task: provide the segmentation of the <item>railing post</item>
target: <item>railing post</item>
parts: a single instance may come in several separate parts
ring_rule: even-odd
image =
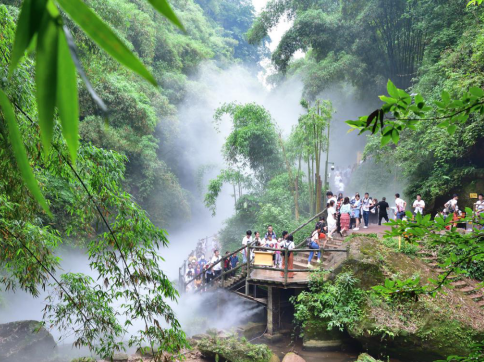
[[[221,287],[224,288],[225,288],[225,272],[226,274],[225,265],[225,261],[227,260],[223,259],[221,260],[223,261],[222,268],[221,283]]]
[[[203,268],[202,273],[202,291],[205,291],[206,285],[206,270],[207,269]]]
[[[286,246],[284,253],[285,253],[284,260],[284,285],[287,286],[288,272],[288,260],[289,256],[288,253],[288,249]]]
[[[246,266],[247,269],[245,287],[245,294],[248,295],[249,295],[249,283],[248,281],[250,277],[250,250],[251,248],[249,244],[248,243],[247,249],[246,249],[248,254],[246,258],[247,259]]]

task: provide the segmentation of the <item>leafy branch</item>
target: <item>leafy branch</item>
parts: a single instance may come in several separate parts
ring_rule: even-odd
[[[384,105],[367,116],[363,116],[356,120],[349,120],[345,122],[353,129],[360,130],[359,134],[369,132],[373,135],[380,131],[381,135],[381,147],[392,141],[397,145],[400,138],[400,135],[405,129],[416,130],[416,123],[422,121],[441,121],[437,126],[441,128],[445,128],[450,135],[454,134],[459,124],[464,124],[471,115],[484,115],[484,90],[477,87],[472,87],[467,91],[458,99],[452,99],[449,93],[444,90],[441,94],[441,101],[434,101],[434,107],[429,106],[421,94],[411,95],[401,89],[399,89],[388,79],[387,88],[388,96],[382,95],[378,98],[384,102]]]
[[[44,153],[49,154],[54,131],[55,111],[57,107],[64,138],[68,147],[71,160],[75,164],[78,147],[78,127],[79,109],[76,70],[84,81],[94,100],[104,111],[103,103],[93,90],[86,77],[76,53],[74,43],[61,14],[60,8],[101,48],[113,58],[157,87],[156,80],[141,62],[115,34],[109,26],[81,0],[24,0],[22,5],[17,25],[14,44],[9,65],[9,76],[13,75],[26,51],[31,52],[35,47],[36,66],[35,73],[37,106],[41,138]],[[51,215],[48,205],[39,188],[30,168],[26,153],[20,147],[14,147],[14,154],[27,187],[48,215]],[[18,143],[19,133],[17,123],[6,96],[2,91],[0,106],[9,126],[9,133],[12,144]],[[166,0],[147,0],[154,8],[183,31],[183,27]]]

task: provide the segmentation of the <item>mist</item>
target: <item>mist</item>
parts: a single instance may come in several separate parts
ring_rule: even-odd
[[[192,219],[168,229],[169,246],[159,251],[165,260],[162,267],[170,280],[177,281],[179,274],[179,268],[200,239],[213,236],[223,227],[223,222],[235,213],[231,187],[224,187],[217,203],[217,213],[215,217],[203,205],[203,194],[209,180],[215,177],[224,166],[221,148],[231,128],[229,120],[222,122],[219,133],[214,129],[213,112],[224,103],[235,101],[239,103],[254,102],[265,107],[271,114],[283,136],[287,136],[304,110],[300,105],[304,84],[297,78],[292,78],[270,91],[258,78],[256,73],[239,65],[235,65],[223,70],[215,66],[213,62],[206,62],[190,80],[190,84],[186,98],[178,108],[179,130],[177,139],[170,143],[171,151],[179,166],[176,172],[182,186],[190,193],[192,214]],[[226,329],[234,328],[252,319],[263,317],[263,308],[230,293],[221,294],[184,294],[177,303],[171,304],[184,330],[190,335],[206,332],[207,327]],[[344,92],[339,88],[330,87],[317,98],[332,100],[336,112],[331,125],[330,161],[342,166],[355,163],[357,151],[363,151],[365,139],[347,131],[345,120],[356,117],[368,111],[368,106],[354,98],[351,92]],[[35,298],[23,291],[5,294],[5,306],[0,312],[0,323],[27,319],[42,320],[42,308],[48,291]],[[96,277],[89,268],[87,257],[80,249],[65,249],[60,252],[62,272],[81,272]],[[72,337],[50,329],[56,341],[67,344],[72,343]],[[219,303],[230,303],[230,308],[225,308]],[[199,170],[204,167],[206,171],[200,174]]]

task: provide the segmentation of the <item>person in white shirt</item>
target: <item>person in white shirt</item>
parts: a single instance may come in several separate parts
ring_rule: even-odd
[[[459,210],[458,207],[457,202],[458,204],[458,195],[456,194],[454,194],[452,199],[448,201],[448,202],[444,204],[445,210],[447,215],[450,215]]]
[[[475,207],[475,211],[479,214],[484,213],[484,201],[483,194],[479,194],[478,197],[478,201],[476,201],[475,205],[474,203]]]
[[[281,249],[283,249],[287,248],[288,250],[288,259],[287,263],[288,265],[288,269],[290,270],[294,269],[293,262],[294,257],[293,252],[291,252],[295,247],[295,246],[292,235],[289,235],[287,231],[283,231],[282,235],[283,239],[282,243],[281,244]],[[294,272],[288,272],[288,278],[293,278],[294,276]],[[285,258],[283,253],[282,266],[282,268],[285,268]],[[284,272],[280,272],[281,277],[284,277]]]
[[[327,198],[327,202],[328,204],[333,200],[335,204],[337,203],[337,199],[335,195],[333,195],[332,191],[328,191],[326,194]]]
[[[243,239],[242,241],[242,245],[245,246],[252,243],[252,232],[251,230],[247,230],[246,235]],[[243,263],[246,263],[247,261],[247,248],[244,248],[242,251],[243,259]]]
[[[425,204],[424,200],[421,199],[421,195],[417,193],[417,197],[413,204],[414,211],[414,215],[416,215],[418,213],[423,214],[423,212],[425,208]]]
[[[327,223],[328,227],[328,239],[332,241],[332,235],[336,230],[337,228],[336,211],[334,199],[328,202],[330,206],[328,209]]]
[[[370,208],[371,204],[371,200],[368,192],[366,192],[363,199],[362,200],[362,206],[364,225],[365,223],[364,228],[366,229],[368,228],[369,220]]]
[[[222,270],[222,262],[217,263],[219,264],[214,265],[216,263],[221,260],[221,257],[219,253],[219,250],[215,250],[211,260],[210,262],[213,266],[214,278],[216,278],[221,274]]]
[[[344,181],[340,181],[338,185],[338,192],[343,193],[344,193],[345,187],[344,183],[342,182]]]
[[[407,203],[404,200],[400,198],[400,194],[398,193],[395,194],[396,213],[397,219],[398,219],[402,220],[405,216],[405,211]]]
[[[479,194],[478,197],[478,201],[474,204],[475,206],[475,213],[476,211],[477,221],[480,223],[482,223],[484,218],[484,201],[483,194]],[[483,225],[477,225],[477,228],[482,230],[484,228]]]

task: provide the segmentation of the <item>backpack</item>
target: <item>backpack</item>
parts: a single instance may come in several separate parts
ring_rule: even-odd
[[[451,199],[448,203],[447,209],[447,213],[454,213],[455,211],[455,209],[451,201],[452,201]]]
[[[312,241],[312,237],[311,239],[310,237],[306,239],[306,247],[309,248],[310,248]]]

